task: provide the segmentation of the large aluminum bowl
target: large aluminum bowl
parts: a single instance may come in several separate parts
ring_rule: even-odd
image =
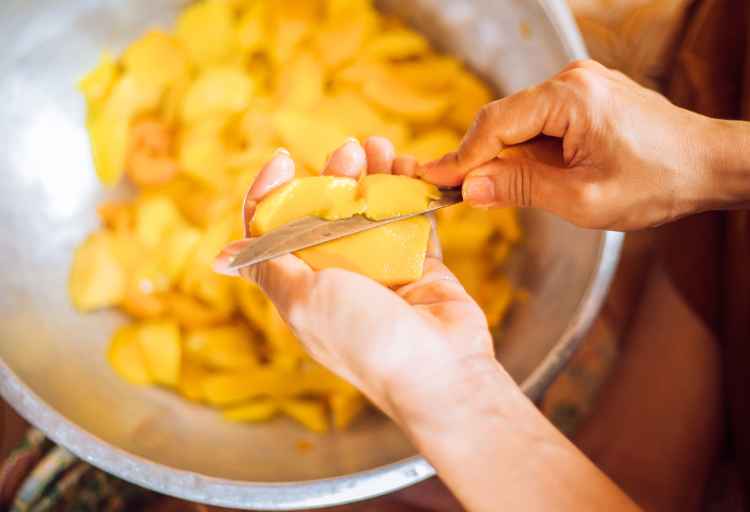
[[[96,62],[102,48],[118,50],[151,26],[169,24],[185,0],[5,0],[0,3],[0,247],[0,392],[22,415],[81,458],[127,480],[158,491],[196,501],[239,508],[284,510],[339,504],[388,493],[432,476],[434,471],[391,422],[373,412],[348,432],[316,437],[285,420],[251,427],[225,423],[213,412],[158,390],[134,388],[117,378],[105,363],[106,337],[121,319],[113,312],[81,317],[71,309],[65,290],[72,250],[97,223],[93,211],[104,192],[94,176],[84,127],[84,106],[73,83]],[[532,398],[538,398],[553,377],[558,373],[597,313],[615,268],[622,238],[618,234],[580,230],[545,214],[529,211],[523,218],[528,236],[515,277],[532,293],[530,301],[515,311],[498,351],[500,360]],[[562,0],[414,0],[410,2],[383,1],[382,8],[398,11],[446,50],[462,57],[506,93],[546,79],[571,59],[586,55],[573,21]],[[315,447],[302,456],[294,448],[300,439],[309,439]]]

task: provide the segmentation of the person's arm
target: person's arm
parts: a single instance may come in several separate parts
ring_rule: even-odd
[[[483,207],[518,206],[546,209],[583,227],[622,230],[631,230],[654,226],[701,211],[741,207],[750,203],[750,123],[715,120],[678,107],[662,96],[637,84],[623,75],[592,61],[581,61],[572,64],[547,82],[489,104],[482,110],[457,151],[424,166],[417,171],[427,180],[446,187],[462,185],[465,201]],[[527,158],[497,156],[502,148],[532,139],[539,135],[555,137],[562,141],[564,161],[562,168]]]
[[[481,357],[466,360],[439,375],[412,375],[398,383],[396,395],[392,397],[395,420],[407,433],[421,453],[435,466],[441,478],[470,512],[506,510],[549,511],[605,510],[615,512],[638,509],[632,501],[617,487],[541,414],[494,359]]]
[[[485,315],[441,261],[433,246],[427,258],[423,278],[392,291],[361,275],[335,269],[316,272],[291,254],[254,267],[242,274],[262,287],[314,358],[358,387],[375,404],[398,423],[437,470],[443,481],[471,512],[495,512],[499,510],[630,510],[636,507],[543,417],[496,361]],[[394,157],[392,145],[382,139],[370,139],[362,149],[357,142],[349,142],[332,156],[325,173],[355,178],[369,165],[371,171],[401,172],[410,166]],[[281,151],[257,178],[248,195],[246,219],[252,218],[255,203],[294,176],[294,163],[287,153]],[[217,261],[217,270],[224,271],[232,256],[248,242],[240,241],[227,248]]]

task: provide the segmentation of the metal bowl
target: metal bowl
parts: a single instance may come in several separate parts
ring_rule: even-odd
[[[22,415],[81,458],[127,480],[161,492],[204,503],[250,509],[286,510],[340,504],[388,493],[432,476],[434,471],[391,422],[374,412],[346,432],[315,436],[282,419],[269,424],[250,427],[226,423],[214,412],[158,390],[133,388],[115,376],[105,362],[106,337],[121,320],[114,312],[81,317],[71,309],[65,287],[73,248],[97,225],[93,207],[104,195],[94,175],[84,125],[84,106],[73,83],[96,62],[102,48],[119,50],[149,27],[169,24],[185,0],[4,0],[0,5],[0,169],[4,177],[0,186],[0,253],[4,265],[0,277],[0,392]],[[499,359],[532,398],[536,399],[562,367],[598,311],[617,263],[621,239],[619,234],[581,230],[540,212],[528,211],[523,218],[528,237],[515,278],[530,291],[530,301],[515,310],[499,346]],[[563,0],[417,0],[410,2],[382,1],[382,8],[400,13],[444,49],[463,58],[506,93],[546,79],[571,59],[585,56],[585,49]],[[302,456],[295,449],[295,444],[307,438],[315,448]]]

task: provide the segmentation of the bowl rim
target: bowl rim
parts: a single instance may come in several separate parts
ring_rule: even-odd
[[[276,483],[260,483],[211,477],[153,462],[114,446],[75,425],[54,409],[23,383],[4,361],[0,360],[0,394],[22,417],[45,433],[48,437],[86,462],[127,481],[158,492],[209,505],[255,510],[297,510],[343,505],[388,494],[418,483],[435,475],[435,469],[421,456],[413,456],[390,464],[344,476],[298,482]],[[598,314],[616,270],[624,237],[623,233],[606,231],[601,233],[597,264],[573,317],[558,341],[542,362],[520,386],[531,400],[537,401],[574,352]],[[538,0],[557,32],[569,60],[587,58],[587,53],[580,34],[568,6],[557,0]]]

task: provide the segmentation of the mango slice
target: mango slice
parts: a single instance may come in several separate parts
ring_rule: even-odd
[[[228,420],[236,422],[263,422],[272,419],[280,410],[278,403],[272,400],[266,399],[259,399],[252,402],[224,410],[223,415]]]
[[[329,405],[331,409],[333,424],[336,429],[343,430],[347,429],[366,406],[367,402],[361,394],[357,393],[338,393],[330,396],[329,401]]]
[[[137,341],[143,355],[149,374],[156,383],[171,387],[178,386],[181,360],[181,347],[179,326],[174,322],[164,321],[141,324],[138,328]]]
[[[142,385],[150,384],[153,380],[147,368],[144,355],[138,340],[138,328],[133,325],[127,325],[118,329],[114,334],[111,340],[107,354],[107,358],[110,365],[118,375],[128,382],[133,384]]]
[[[248,74],[239,68],[229,66],[208,69],[198,77],[187,91],[182,106],[182,120],[187,123],[194,122],[202,118],[223,114],[239,112],[248,107],[254,88],[254,83]]]
[[[177,20],[176,35],[179,40],[187,50],[192,62],[201,67],[206,67],[221,64],[227,61],[234,49],[239,46],[239,42],[232,9],[228,2],[221,0],[203,0],[188,7]]]
[[[258,204],[251,226],[252,234],[261,235],[299,218],[313,216],[331,220],[345,218],[362,213],[375,220],[420,211],[426,208],[430,200],[439,197],[439,191],[434,186],[412,178],[383,174],[366,176],[359,184],[352,179],[325,176],[296,179],[274,192]],[[315,269],[334,267],[346,269],[363,274],[389,286],[407,283],[420,278],[430,231],[430,223],[425,217],[416,217],[300,251],[296,254]]]
[[[122,60],[126,71],[136,76],[139,80],[163,87],[167,86],[175,82],[186,79],[190,71],[190,62],[186,51],[174,37],[164,32],[157,30],[152,30],[143,37],[132,44],[123,55]]]
[[[115,236],[111,233],[105,231],[91,235],[81,246],[76,249],[69,280],[69,293],[75,307],[80,311],[91,311],[114,306],[120,303],[124,297],[127,279],[125,267],[117,249]]]
[[[188,355],[205,367],[218,370],[236,370],[246,368],[255,368],[259,365],[258,357],[253,349],[254,337],[248,328],[244,325],[239,324],[210,328],[198,329],[191,332],[185,337],[185,346]]]
[[[280,407],[283,412],[300,423],[313,432],[324,433],[328,430],[328,422],[326,412],[324,405],[317,401],[297,399],[292,399],[281,402]]]

